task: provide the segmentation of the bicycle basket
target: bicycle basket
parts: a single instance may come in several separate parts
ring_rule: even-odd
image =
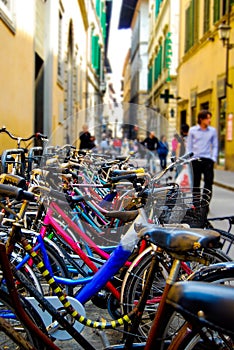
[[[204,227],[207,220],[207,216],[210,197],[210,193],[209,192],[202,194],[202,189],[198,188],[194,192],[189,188],[175,188],[173,189],[162,189],[162,191],[158,191],[156,196],[154,198],[154,215],[155,221],[158,220],[160,224],[170,224],[185,223],[194,228],[200,228]]]

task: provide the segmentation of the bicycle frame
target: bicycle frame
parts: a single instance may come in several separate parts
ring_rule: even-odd
[[[93,291],[98,289],[94,289],[92,280],[98,271],[98,268],[92,260],[80,247],[80,243],[78,239],[75,241],[60,225],[53,217],[53,213],[55,212],[63,218],[69,227],[70,227],[77,233],[79,237],[87,243],[91,249],[92,249],[102,258],[107,261],[110,259],[110,255],[94,243],[53,200],[47,210],[43,220],[43,224],[40,230],[40,234],[37,238],[38,242],[36,245],[35,250],[41,249],[46,267],[52,274],[56,282],[69,286],[88,285],[92,282],[92,284],[87,289],[85,298],[78,295],[76,297],[80,302],[84,303],[88,301],[96,292]],[[70,279],[62,278],[54,275],[50,266],[49,260],[46,253],[46,249],[42,240],[46,237],[48,231],[48,227],[52,227],[58,236],[60,236],[82,260],[91,270],[94,274],[94,276],[82,277],[84,278]],[[120,292],[115,288],[111,282],[109,282],[124,264],[128,266],[132,265],[127,260],[131,254],[135,244],[133,244],[127,252],[126,254],[122,254],[122,250],[116,253],[114,249],[115,259],[112,257],[111,262],[108,263],[108,270],[113,272],[107,274],[104,267],[104,270],[98,278],[98,285],[106,286],[110,292],[114,295],[116,299],[120,300]],[[140,221],[147,222],[147,218],[145,216],[143,208],[139,213]],[[25,264],[31,258],[27,255],[17,267],[18,269]],[[126,235],[130,232],[135,232],[132,224]],[[95,282],[97,278],[95,277]]]
[[[6,252],[5,245],[2,243],[0,243],[0,263],[3,274],[7,287],[9,294],[11,297],[12,303],[16,314],[19,319],[30,328],[31,332],[42,339],[44,343],[48,345],[48,347],[55,350],[59,350],[59,348],[40,330],[32,321],[26,313],[21,304],[18,293],[15,287],[15,283]]]

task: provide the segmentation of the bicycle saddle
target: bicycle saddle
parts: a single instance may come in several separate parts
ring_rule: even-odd
[[[186,281],[184,282],[178,282],[173,285],[170,290],[167,299],[167,303],[171,305],[183,315],[184,315],[187,321],[193,324],[195,321],[195,325],[207,326],[233,336],[234,334],[234,298],[233,287],[208,283],[206,282],[196,282]]]
[[[137,216],[139,214],[138,210],[132,210],[128,211],[115,211],[105,212],[104,215],[109,218],[115,218],[119,219],[124,222],[126,223],[127,222],[133,221]]]
[[[219,245],[220,234],[217,232],[212,230],[208,230],[188,228],[163,227],[155,225],[149,224],[147,225],[143,225],[139,233],[140,236],[145,235],[149,241],[161,248],[171,252],[180,252],[184,253],[190,251],[192,251],[204,248],[211,248],[218,247]]]

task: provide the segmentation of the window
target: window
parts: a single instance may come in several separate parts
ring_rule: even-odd
[[[97,75],[100,75],[100,57],[101,53],[99,43],[99,38],[98,36],[94,34],[94,30],[92,30],[91,39],[91,60],[93,68],[96,70]]]
[[[149,92],[152,88],[152,75],[153,69],[151,65],[148,70],[148,90]]]
[[[62,78],[63,72],[62,67],[63,69],[62,60],[62,37],[63,29],[62,31],[63,25],[63,15],[61,10],[59,10],[58,27],[58,60],[57,69],[57,73],[60,78]]]
[[[159,49],[154,61],[154,82],[156,82],[161,74],[162,70],[162,45],[160,45]]]
[[[5,23],[14,34],[15,32],[15,21],[14,4],[14,0],[0,0],[0,17]]]
[[[209,101],[208,101],[201,103],[200,106],[200,110],[209,110]]]
[[[228,8],[229,1],[230,1],[230,5],[232,5],[234,4],[234,0],[214,0],[213,15],[213,23],[216,23],[221,17],[227,13],[229,9]]]
[[[158,15],[160,11],[160,7],[162,2],[164,1],[162,0],[155,0],[155,17],[157,18]]]
[[[192,0],[189,6],[186,10],[185,17],[185,52],[187,52],[198,40],[198,26],[199,20],[198,22],[199,6],[199,2],[195,0]]]
[[[209,30],[210,24],[210,0],[204,0],[204,9],[203,14],[204,12],[203,23],[203,33],[205,33]]]

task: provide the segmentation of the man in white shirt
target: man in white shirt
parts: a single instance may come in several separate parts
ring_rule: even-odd
[[[204,184],[204,188],[203,193],[210,193],[210,201],[212,194],[212,190],[214,175],[214,165],[217,160],[218,152],[218,141],[217,132],[215,128],[210,125],[212,115],[210,111],[206,110],[201,110],[198,115],[197,125],[190,127],[187,139],[187,152],[193,152],[194,156],[198,158],[192,162],[194,182],[193,187],[194,185],[193,193],[198,195],[202,174],[203,176]]]

